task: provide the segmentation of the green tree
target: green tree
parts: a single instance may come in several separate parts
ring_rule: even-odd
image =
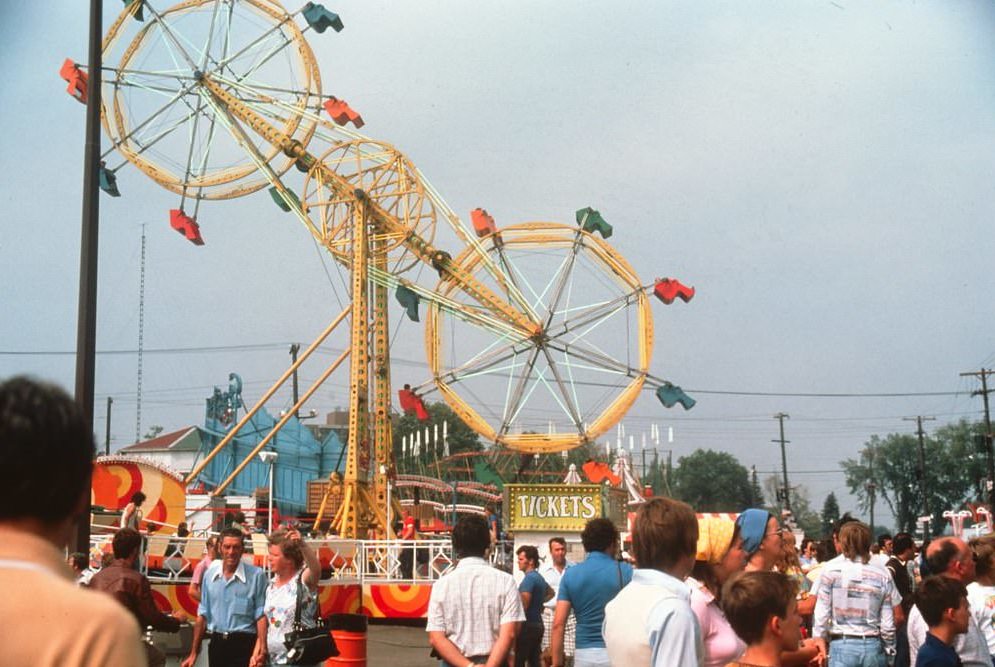
[[[698,512],[738,512],[751,506],[752,500],[752,490],[747,469],[730,453],[699,449],[687,456],[680,458],[673,473],[672,484],[675,497],[688,503]]]
[[[395,459],[399,470],[405,472],[425,472],[429,467],[433,467],[437,458],[441,460],[444,456],[442,441],[443,424],[445,421],[450,454],[473,451],[481,451],[483,447],[478,435],[461,420],[448,405],[442,402],[426,403],[426,409],[430,416],[429,420],[421,421],[413,414],[404,414],[394,423],[392,436]],[[413,456],[410,443],[406,456],[402,450],[402,441],[406,436],[410,442],[417,431],[421,437],[421,450],[418,457]],[[427,428],[431,440],[438,426],[439,442],[435,449],[426,442],[425,433]]]
[[[828,537],[831,535],[833,526],[838,520],[840,516],[840,510],[838,502],[834,492],[830,492],[825,499],[821,515],[821,533],[823,537]]]
[[[841,461],[849,490],[857,497],[861,511],[869,510],[868,482],[874,481],[876,488],[876,497],[884,501],[894,515],[899,529],[905,531],[916,531],[916,518],[923,512],[923,496],[918,461],[918,439],[916,435],[892,433],[882,438],[873,435],[858,458]],[[976,437],[983,433],[983,425],[962,421],[938,427],[933,434],[924,438],[925,485],[933,521],[933,532],[943,525],[942,512],[960,508],[964,502],[980,499],[985,473],[986,458],[977,451]]]

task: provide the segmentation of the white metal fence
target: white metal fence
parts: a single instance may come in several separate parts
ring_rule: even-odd
[[[450,539],[387,540],[350,540],[330,538],[306,540],[317,554],[322,567],[321,583],[429,583],[436,580],[454,566],[456,560]],[[140,569],[154,583],[189,582],[197,563],[205,556],[206,540],[204,536],[183,538],[153,535],[144,540]],[[244,560],[268,570],[268,544],[264,534],[254,534],[246,538]],[[514,560],[511,541],[497,543],[488,556],[494,566],[512,572]],[[99,569],[99,555],[110,553],[111,535],[91,537],[91,567]]]

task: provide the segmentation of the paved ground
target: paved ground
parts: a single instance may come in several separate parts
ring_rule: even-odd
[[[413,627],[392,625],[374,625],[370,624],[367,647],[368,663],[371,667],[389,666],[402,667],[438,667],[439,661],[429,657],[430,650],[424,626]]]
[[[429,657],[429,650],[426,633],[423,626],[408,626],[369,624],[367,640],[367,664],[371,667],[438,667],[439,662]],[[206,647],[197,663],[197,667],[207,667]],[[167,667],[178,667],[181,659],[171,658],[167,663]]]

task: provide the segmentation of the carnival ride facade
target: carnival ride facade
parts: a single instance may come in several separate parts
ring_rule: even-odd
[[[311,1],[295,12],[269,0],[189,0],[163,8],[142,0],[129,0],[104,37],[100,117],[110,145],[103,154],[99,185],[110,195],[118,196],[116,172],[130,163],[174,196],[169,225],[194,244],[203,245],[201,203],[242,197],[266,189],[277,207],[295,219],[348,271],[351,300],[277,382],[238,421],[184,481],[192,483],[286,381],[338,327],[348,320],[350,344],[272,427],[275,434],[348,359],[349,419],[345,469],[332,525],[338,536],[390,535],[388,485],[393,475],[389,312],[392,293],[410,320],[424,323],[428,378],[412,389],[422,396],[436,392],[482,439],[519,453],[555,453],[596,441],[620,420],[643,390],[652,387],[665,407],[695,404],[677,385],[649,372],[654,339],[649,293],[666,303],[693,298],[694,290],[670,278],[643,283],[624,257],[606,241],[614,231],[598,211],[586,206],[577,210],[575,224],[528,222],[502,227],[482,208],[471,211],[469,226],[447,204],[419,170],[392,145],[359,134],[364,119],[347,102],[324,91],[318,65],[306,35],[344,29],[340,16]],[[85,104],[87,71],[68,59],[61,70],[70,94]],[[211,492],[220,495],[272,439],[262,438]],[[418,267],[428,267],[439,279],[425,281]]]

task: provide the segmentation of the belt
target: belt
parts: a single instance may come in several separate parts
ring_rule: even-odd
[[[829,636],[830,640],[847,639],[863,640],[874,639],[880,639],[880,635],[876,634],[870,634],[866,635],[842,633],[831,633]]]
[[[206,634],[208,638],[214,640],[227,640],[231,639],[256,638],[256,633],[243,631],[224,632],[210,631]]]

